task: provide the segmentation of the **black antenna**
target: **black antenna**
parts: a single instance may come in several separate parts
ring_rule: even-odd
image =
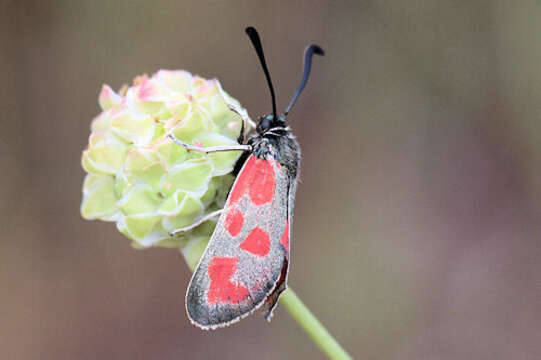
[[[298,97],[304,88],[308,80],[311,68],[313,54],[324,56],[324,51],[319,46],[312,44],[305,49],[304,56],[304,67],[303,76],[299,85],[292,99],[286,109],[284,115],[288,114],[295,103]]]
[[[248,27],[244,30],[250,38],[258,56],[267,80],[268,85],[270,90],[272,101],[273,114],[273,118],[276,119],[276,105],[274,89],[272,83],[271,79],[270,74],[267,67],[261,42],[259,35],[257,31],[254,27]]]

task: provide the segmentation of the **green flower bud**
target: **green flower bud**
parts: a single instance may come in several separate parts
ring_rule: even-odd
[[[143,248],[154,246],[180,248],[190,267],[194,268],[206,246],[215,226],[215,221],[209,221],[177,237],[169,237],[169,232],[192,224],[206,214],[222,208],[234,178],[230,174],[241,152],[212,153],[208,155],[186,150],[169,139],[166,134],[171,133],[184,142],[205,147],[236,144],[242,121],[239,115],[229,109],[228,104],[241,105],[223,91],[217,80],[207,80],[184,71],[160,70],[151,77],[145,75],[135,78],[131,87],[125,87],[116,94],[109,86],[104,85],[99,96],[99,104],[103,111],[92,121],[88,148],[82,153],[82,166],[87,173],[83,186],[81,213],[84,218],[116,222],[118,230],[131,240],[134,247]]]

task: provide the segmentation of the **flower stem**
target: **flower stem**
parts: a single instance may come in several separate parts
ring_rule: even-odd
[[[280,299],[281,304],[288,310],[291,315],[304,329],[312,339],[327,356],[331,359],[352,359],[352,358],[333,337],[313,314],[298,297],[292,289],[288,288],[281,296]]]

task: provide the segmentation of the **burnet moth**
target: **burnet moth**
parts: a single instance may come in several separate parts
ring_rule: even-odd
[[[208,215],[190,227],[176,230],[173,235],[186,231],[216,216],[220,216],[210,241],[191,279],[186,296],[186,306],[189,319],[195,325],[203,329],[213,329],[226,326],[237,321],[261,308],[266,319],[270,321],[273,310],[281,293],[286,289],[289,265],[290,236],[296,187],[299,175],[300,149],[298,144],[286,123],[287,116],[308,81],[313,54],[324,55],[324,51],[317,45],[309,45],[304,52],[304,69],[301,82],[283,114],[277,114],[274,90],[266,63],[259,35],[253,27],[248,27],[246,31],[258,56],[270,90],[273,113],[260,117],[254,133],[244,142],[244,125],[239,136],[240,145],[230,146],[201,147],[187,144],[169,135],[172,140],[190,150],[206,153],[222,151],[244,151],[235,168],[236,178],[223,209]],[[245,111],[230,105],[231,110],[235,111],[246,121],[250,121]]]

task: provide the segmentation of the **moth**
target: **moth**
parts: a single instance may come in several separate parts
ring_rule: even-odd
[[[286,122],[286,118],[306,84],[309,76],[313,54],[324,55],[324,51],[317,45],[311,45],[306,48],[304,55],[303,75],[299,86],[283,114],[277,114],[274,89],[266,63],[260,38],[254,27],[247,27],[246,31],[256,51],[268,84],[272,101],[272,113],[260,117],[254,133],[244,142],[244,122],[248,119],[245,111],[230,104],[230,109],[236,112],[244,119],[237,146],[201,147],[185,143],[169,135],[172,140],[190,150],[206,153],[225,151],[244,151],[235,167],[236,177],[223,209],[208,215],[189,227],[176,230],[171,235],[177,235],[219,215],[215,230],[203,255],[190,281],[186,296],[186,305],[188,317],[193,324],[203,329],[214,329],[227,326],[262,308],[266,320],[270,320],[280,294],[286,289],[290,258],[290,237],[296,188],[299,175],[300,147]]]

